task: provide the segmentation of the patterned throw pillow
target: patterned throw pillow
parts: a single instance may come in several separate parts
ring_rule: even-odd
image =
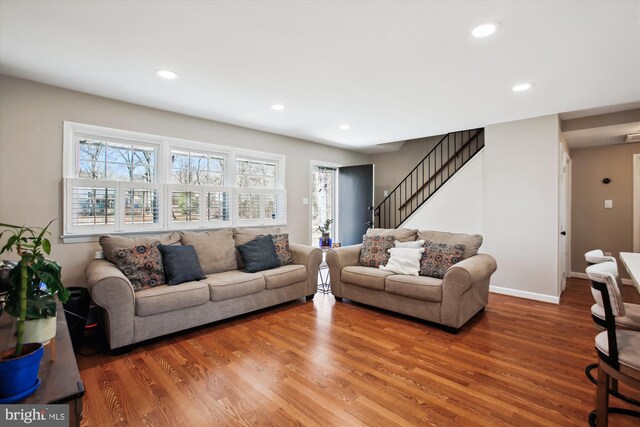
[[[424,244],[425,251],[422,255],[420,262],[420,268],[419,275],[424,276],[428,276],[436,278],[443,278],[445,273],[449,267],[463,260],[463,255],[465,246],[461,244],[448,245],[444,243],[436,243],[426,240]]]
[[[290,250],[289,243],[289,237],[288,233],[282,233],[278,234],[271,234],[272,239],[275,247],[276,254],[281,266],[293,264],[293,256]],[[261,237],[265,235],[259,235],[256,237]]]
[[[158,248],[159,241],[155,241],[150,243],[136,245],[131,247],[121,248],[117,248],[113,250],[113,255],[116,265],[125,275],[130,280],[135,292],[145,289],[160,285],[165,282],[164,270],[161,253]]]
[[[388,261],[390,256],[387,250],[393,248],[394,246],[395,237],[391,235],[384,236],[380,235],[368,236],[370,235],[363,235],[363,243],[360,254],[359,265],[377,268],[381,265],[385,265]]]

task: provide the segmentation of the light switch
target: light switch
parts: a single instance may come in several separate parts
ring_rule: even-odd
[[[604,207],[607,208],[612,208],[613,206],[613,201],[611,200],[605,200],[604,203]]]
[[[309,198],[305,197],[304,199],[303,197],[303,205],[309,205]]]
[[[389,196],[388,195],[388,190],[384,190],[383,195],[385,197]]]

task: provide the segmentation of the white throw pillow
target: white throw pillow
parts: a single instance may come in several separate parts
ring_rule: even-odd
[[[389,261],[386,266],[380,265],[379,268],[383,270],[406,275],[419,276],[420,260],[424,251],[424,248],[392,248],[387,251],[391,254]]]
[[[421,240],[405,242],[401,242],[397,240],[394,241],[395,248],[409,248],[416,249],[420,248],[424,245],[425,241],[426,240]]]

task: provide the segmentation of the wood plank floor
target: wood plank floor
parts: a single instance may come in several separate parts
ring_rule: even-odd
[[[313,302],[297,302],[140,345],[125,355],[100,354],[89,357],[77,356],[86,391],[82,426],[128,426],[287,425],[356,426],[428,425],[447,426],[584,426],[595,403],[595,386],[584,377],[583,368],[596,360],[593,339],[596,333],[588,312],[593,300],[586,280],[571,279],[559,305],[491,294],[488,308],[455,336],[427,324],[349,302],[339,303],[330,295],[317,294]],[[611,415],[611,426],[638,426],[637,419]],[[640,303],[640,296],[633,288],[625,286],[625,301]],[[624,390],[639,399],[638,392]]]

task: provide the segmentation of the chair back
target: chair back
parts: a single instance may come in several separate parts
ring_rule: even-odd
[[[587,267],[586,272],[591,282],[592,294],[597,304],[603,308],[605,312],[605,322],[611,320],[615,325],[615,316],[625,316],[625,309],[621,293],[617,281],[618,272],[617,266],[614,262],[608,261]],[[607,318],[611,315],[611,319]]]
[[[616,266],[616,272],[615,274],[618,287],[621,294],[623,293],[622,282],[619,276],[617,269],[617,262],[614,256],[608,256],[604,255],[603,251],[599,249],[595,249],[587,252],[584,254],[586,262],[588,266],[605,262],[613,262]]]
[[[608,344],[608,355],[598,350],[599,357],[615,369],[619,369],[618,349],[615,316],[625,316],[625,309],[621,294],[616,280],[617,272],[617,265],[611,261],[597,264],[587,267],[586,272],[591,282],[592,294],[598,305],[603,308],[605,315],[604,324],[599,323],[606,328],[606,332]]]
[[[587,263],[589,265],[597,264],[605,262],[613,262],[617,264],[617,262],[615,258],[611,256],[605,256],[602,250],[597,249],[586,252],[584,255]]]

